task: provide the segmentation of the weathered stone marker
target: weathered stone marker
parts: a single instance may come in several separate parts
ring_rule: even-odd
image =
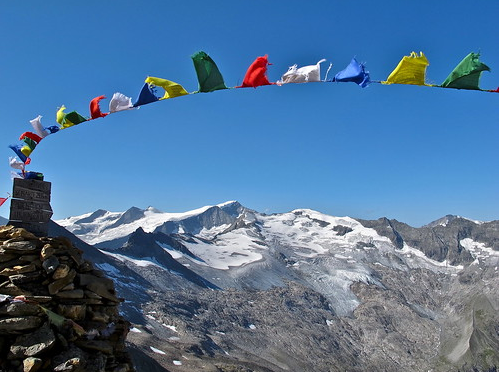
[[[11,204],[9,225],[25,228],[27,230],[38,236],[46,236],[48,233],[48,223],[53,214],[50,204],[51,186],[50,182],[32,179],[26,179],[14,178],[13,189]]]

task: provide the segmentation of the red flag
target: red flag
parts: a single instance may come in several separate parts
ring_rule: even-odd
[[[268,61],[268,56],[266,55],[262,57],[257,57],[253,63],[250,66],[247,71],[244,79],[242,85],[236,88],[251,87],[257,88],[256,87],[264,85],[270,85],[275,84],[268,81],[266,74],[267,70],[267,66],[271,64]]]
[[[25,138],[29,138],[38,143],[42,140],[42,137],[41,137],[34,133],[30,132],[25,132],[20,136],[19,140],[23,140]]]
[[[90,105],[91,118],[94,119],[107,116],[109,114],[107,113],[102,113],[100,109],[99,102],[106,97],[102,95],[91,100]]]
[[[9,198],[4,198],[0,197],[0,206],[4,204],[8,199]]]

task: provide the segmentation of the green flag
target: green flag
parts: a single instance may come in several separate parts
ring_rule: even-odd
[[[465,89],[480,90],[479,83],[480,76],[482,71],[490,71],[490,67],[479,61],[479,54],[470,53],[460,62],[441,85],[443,87],[461,89]]]
[[[194,66],[196,70],[197,75],[199,84],[198,92],[212,92],[216,90],[228,89],[225,85],[223,78],[214,61],[205,53],[206,52],[201,51],[192,55],[191,57],[193,60]]]

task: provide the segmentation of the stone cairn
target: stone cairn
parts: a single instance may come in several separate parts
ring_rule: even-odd
[[[0,372],[73,371],[97,372],[104,371],[121,372],[134,371],[130,357],[125,348],[125,340],[130,324],[118,314],[118,305],[122,300],[116,297],[112,280],[106,277],[100,270],[96,270],[90,262],[82,258],[82,251],[74,247],[67,238],[37,237],[25,229],[12,226],[0,226]]]

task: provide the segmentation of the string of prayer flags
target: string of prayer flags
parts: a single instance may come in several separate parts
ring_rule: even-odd
[[[136,102],[133,105],[133,107],[137,107],[154,102],[158,101],[159,100],[157,96],[154,93],[153,89],[150,84],[146,83],[145,83],[142,88],[140,92]]]
[[[357,84],[363,88],[367,87],[370,83],[370,77],[369,72],[365,70],[364,64],[359,64],[355,58],[352,58],[350,64],[343,70],[337,73],[334,77],[332,81],[337,82],[353,82]]]
[[[199,86],[197,93],[202,92],[212,92],[216,90],[228,89],[225,84],[224,80],[217,66],[213,60],[203,51],[199,51],[191,56],[193,61],[198,80]]]
[[[320,76],[320,64],[326,61],[326,59],[322,59],[315,65],[304,66],[299,68],[298,69],[296,64],[289,67],[287,72],[281,76],[281,80],[277,81],[277,85],[281,85],[291,83],[298,83],[319,82],[321,81]]]
[[[179,84],[165,79],[154,77],[150,77],[150,76],[146,78],[145,82],[149,84],[154,86],[158,86],[164,89],[165,93],[163,97],[159,98],[160,100],[177,97],[190,94]]]
[[[365,69],[365,65],[352,58],[348,66],[336,74],[331,80],[327,80],[327,75],[332,66],[331,63],[322,81],[321,76],[321,64],[327,60],[322,59],[314,65],[309,65],[298,68],[296,64],[289,67],[277,82],[270,82],[267,73],[269,63],[267,55],[257,57],[248,68],[241,85],[235,88],[256,87],[267,85],[282,85],[292,83],[325,82],[353,82],[364,88],[372,82],[387,84],[403,84],[485,91],[499,93],[499,87],[494,90],[484,90],[479,88],[479,80],[483,71],[490,71],[489,67],[480,61],[478,53],[470,53],[458,64],[441,85],[432,85],[426,84],[426,70],[429,65],[428,60],[422,51],[418,54],[413,51],[408,56],[404,56],[385,81],[371,81],[370,73]],[[10,162],[13,168],[21,169],[23,173],[16,173],[15,177],[21,176],[25,178],[31,176],[24,169],[25,165],[30,163],[30,155],[43,138],[58,131],[81,123],[86,121],[105,117],[109,114],[132,109],[154,102],[190,94],[183,86],[175,82],[161,78],[148,76],[134,104],[131,98],[121,93],[115,92],[109,103],[109,113],[102,113],[100,106],[101,100],[106,99],[104,95],[96,97],[90,101],[90,118],[86,118],[75,111],[67,113],[64,105],[58,108],[55,121],[59,124],[45,127],[41,124],[41,114],[30,121],[34,132],[24,132],[20,137],[21,144],[8,146],[14,151],[18,158]],[[198,89],[195,93],[228,89],[221,73],[213,59],[206,52],[200,51],[191,56],[198,80]],[[156,87],[164,88],[164,95],[160,97],[156,95]]]
[[[101,100],[107,98],[103,95],[101,95],[91,100],[90,104],[90,108],[91,120],[104,117],[108,115],[108,113],[102,113],[99,104]]]
[[[441,87],[460,89],[479,90],[479,81],[482,71],[490,71],[490,68],[479,60],[479,53],[469,53],[453,70],[442,84]]]
[[[419,56],[414,51],[408,56],[404,56],[397,66],[388,77],[386,81],[382,81],[383,84],[401,84],[422,85],[426,85],[425,81],[426,77],[426,69],[429,63],[422,51]]]
[[[256,58],[254,62],[248,68],[242,84],[242,85],[235,87],[238,88],[251,87],[255,88],[259,86],[276,84],[269,82],[267,75],[267,66],[271,65],[268,61],[268,55],[264,55]]]
[[[109,109],[110,113],[115,113],[121,111],[133,109],[133,105],[130,97],[128,97],[122,94],[117,92],[118,93],[114,93],[112,98],[110,101],[109,105]]]

